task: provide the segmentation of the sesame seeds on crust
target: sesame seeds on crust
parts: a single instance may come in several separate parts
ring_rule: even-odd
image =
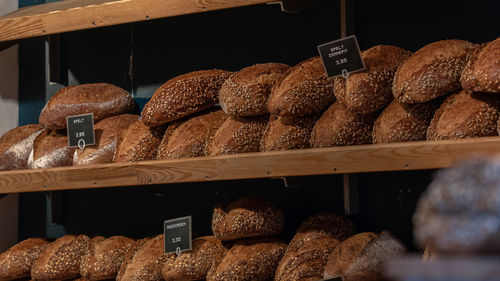
[[[471,91],[480,92],[500,93],[500,38],[498,38],[490,43],[479,45],[468,58],[468,60],[461,77],[461,82],[463,89]]]

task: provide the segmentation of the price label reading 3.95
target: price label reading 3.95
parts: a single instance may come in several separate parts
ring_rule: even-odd
[[[317,46],[328,77],[342,76],[347,79],[350,73],[366,69],[361,57],[361,53],[355,36],[354,35]]]

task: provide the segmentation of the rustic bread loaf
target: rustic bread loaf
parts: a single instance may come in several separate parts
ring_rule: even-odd
[[[460,89],[460,77],[466,62],[468,53],[473,50],[474,45],[466,41],[458,40],[442,40],[430,44],[423,47],[409,57],[401,66],[396,73],[394,78],[392,90],[395,98],[402,103],[417,103],[429,101],[440,96]]]
[[[132,162],[156,159],[158,147],[159,146],[163,135],[165,131],[165,126],[161,126],[152,128],[145,125],[141,120],[139,120],[134,122],[124,131],[120,134],[117,147],[113,159],[114,162]]]
[[[96,145],[94,146],[85,147],[83,151],[79,149],[75,151],[73,159],[73,165],[79,166],[108,163],[113,162],[113,156],[115,152],[119,135],[123,131],[127,129],[132,123],[138,120],[139,116],[130,114],[123,114],[106,118],[96,123],[94,127],[95,133],[95,139]]]
[[[219,104],[226,113],[231,116],[250,116],[268,114],[267,103],[272,87],[280,80],[284,77],[284,73],[291,67],[287,65],[279,63],[266,63],[264,64],[257,64],[243,69],[231,75],[223,84],[219,92]]]
[[[216,131],[228,117],[221,109],[216,111],[210,111],[198,116],[189,119],[183,122],[179,122],[168,127],[158,148],[157,159],[180,158],[203,156],[208,155],[207,147],[209,143],[211,143]]]
[[[31,169],[44,168],[48,168],[64,166],[71,166],[73,162],[73,156],[75,149],[68,146],[68,139],[63,130],[44,130],[36,136],[33,142],[33,148],[28,158],[27,167]]]
[[[319,113],[325,108],[335,101],[335,97],[333,91],[334,86],[333,79],[328,78],[321,61],[320,57],[314,57],[298,64],[294,67],[287,71],[286,75],[273,89],[269,97],[268,104],[268,109],[271,115],[288,116],[304,116]]]
[[[500,96],[483,93],[469,93],[465,91],[461,91],[448,97],[436,112],[431,122],[427,131],[427,140],[453,139],[488,136],[493,136],[498,135],[497,130],[497,123],[499,115],[498,107],[500,103]]]
[[[214,208],[212,220],[212,231],[217,238],[224,241],[250,237],[269,236],[274,236],[279,234],[283,230],[284,224],[284,216],[282,210],[268,202],[260,199],[247,197],[233,202],[225,208],[219,207]]]
[[[306,148],[310,146],[309,142],[312,129],[318,117],[317,115],[306,116],[302,117],[281,117],[272,115],[261,140],[260,151],[286,150]]]
[[[311,239],[314,239],[322,237],[332,237],[342,241],[356,232],[356,228],[353,222],[346,217],[330,213],[319,213],[311,216],[302,223],[296,232],[290,244],[291,247],[296,244],[300,247],[301,244]]]
[[[0,255],[0,280],[8,281],[29,277],[30,275],[33,264],[38,257],[50,243],[47,239],[39,238],[29,238],[11,247]]]
[[[39,125],[31,124],[29,125],[21,126],[10,130],[0,137],[0,170],[24,169],[27,168],[27,162],[31,151],[33,147],[33,142],[36,136],[44,129]]]
[[[217,103],[219,90],[224,81],[230,76],[231,72],[220,70],[204,70],[187,73],[176,77],[168,81],[157,89],[151,98],[145,106],[141,114],[144,124],[151,127],[156,127],[192,114],[212,106]]]
[[[465,90],[477,92],[483,92],[500,93],[500,38],[497,38],[496,40],[478,47],[469,55],[466,65],[461,76],[461,80],[462,88]]]
[[[45,248],[45,249],[34,263],[31,272],[31,278],[34,280],[64,280],[80,277],[80,264],[82,256],[87,252],[90,240],[89,236],[83,235],[65,235],[56,240]]]
[[[378,45],[362,52],[361,56],[364,62],[366,68],[364,71],[353,73],[346,79],[340,76],[334,78],[334,92],[336,99],[350,110],[362,114],[367,114],[378,110],[384,107],[393,100],[392,87],[393,78],[396,71],[402,64],[410,56],[410,52],[394,46],[386,45]]]
[[[93,113],[96,122],[105,118],[116,115],[133,111],[135,108],[135,103],[133,99],[125,90],[113,85],[105,83],[99,83],[95,84],[85,84],[77,86],[72,86],[61,89],[53,96],[50,99],[41,112],[39,119],[39,123],[46,128],[55,129],[61,129],[66,128],[66,117],[69,116],[89,113]]]

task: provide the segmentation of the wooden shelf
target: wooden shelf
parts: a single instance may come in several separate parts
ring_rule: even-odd
[[[447,167],[456,162],[475,154],[491,155],[500,151],[500,137],[458,140],[420,142],[374,145],[364,145],[315,149],[240,154],[215,157],[204,157],[130,163],[118,163],[98,165],[86,167],[64,167],[48,169],[8,171],[0,172],[0,193],[10,193],[77,189],[190,182],[275,177],[318,175],[386,171],[433,169]]]
[[[0,41],[7,41],[58,33],[127,23],[203,12],[273,2],[277,1],[265,0],[64,0],[66,1],[55,2],[22,8],[10,14],[0,17]]]

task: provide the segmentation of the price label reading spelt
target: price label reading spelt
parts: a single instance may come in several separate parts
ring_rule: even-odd
[[[67,116],[67,127],[68,143],[69,147],[78,147],[83,148],[87,146],[95,145],[94,122],[93,112],[89,114],[85,114],[72,116]]]
[[[188,251],[192,250],[192,243],[191,220],[191,216],[186,216],[188,217],[183,217],[164,221],[164,248],[165,254],[174,253],[179,254],[184,251]]]
[[[352,73],[366,69],[361,57],[361,53],[359,47],[356,37],[353,35],[341,39],[324,44],[318,46],[318,50],[322,60],[325,70],[327,73],[328,77],[333,77],[342,75],[345,79]]]

